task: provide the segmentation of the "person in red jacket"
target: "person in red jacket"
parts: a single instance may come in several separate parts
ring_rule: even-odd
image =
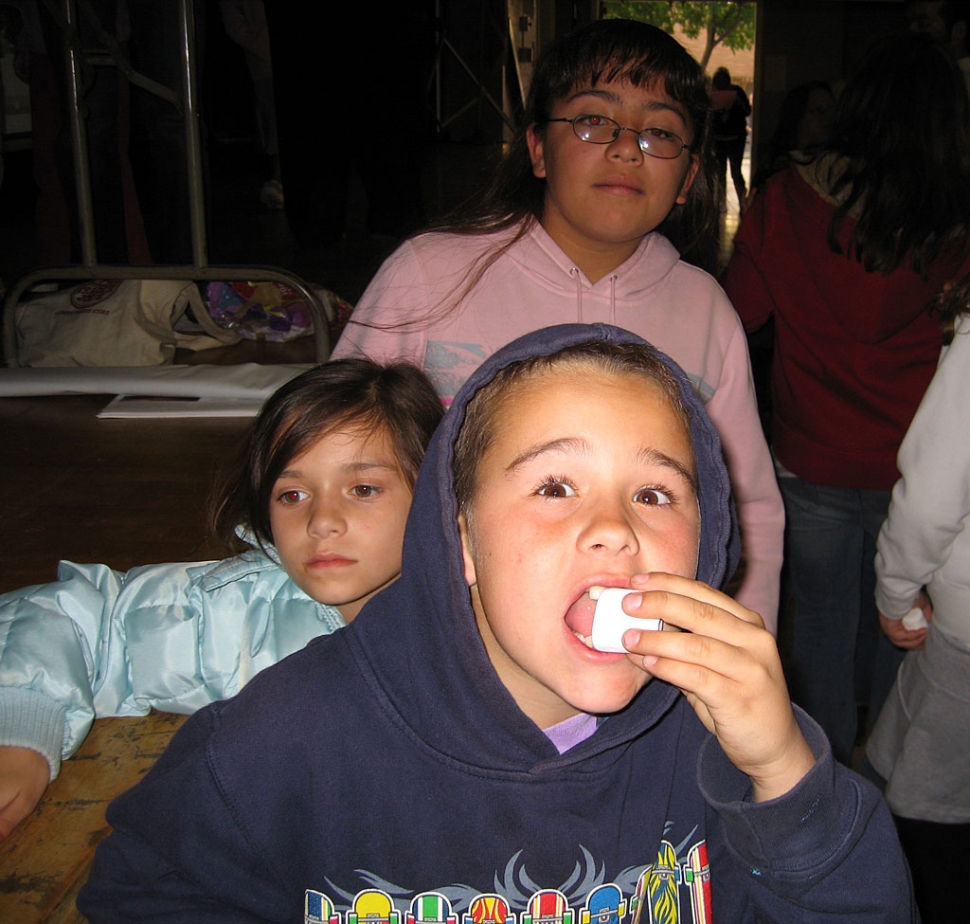
[[[941,347],[940,326],[929,309],[946,284],[962,274],[967,250],[966,217],[970,212],[970,112],[960,73],[941,45],[925,36],[904,34],[874,45],[847,81],[837,108],[832,139],[825,154],[808,165],[795,165],[772,177],[755,199],[739,227],[723,284],[749,332],[757,330],[773,315],[776,327],[772,382],[772,444],[786,506],[786,561],[794,611],[791,684],[793,699],[816,718],[829,735],[837,758],[849,763],[857,729],[857,702],[867,703],[874,716],[898,666],[899,653],[888,644],[875,655],[878,625],[873,596],[875,542],[897,477],[896,452],[935,369]]]

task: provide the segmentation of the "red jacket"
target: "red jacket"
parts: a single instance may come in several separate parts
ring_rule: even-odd
[[[772,369],[773,449],[781,465],[806,480],[833,486],[889,490],[897,480],[896,452],[937,365],[941,344],[939,322],[926,308],[945,282],[960,274],[960,261],[954,257],[938,258],[925,281],[906,264],[891,273],[867,272],[859,261],[830,251],[826,233],[835,207],[811,181],[813,167],[792,167],[772,177],[742,219],[723,283],[748,332],[756,330],[775,315],[775,356]],[[852,219],[846,219],[842,239],[848,239]]]

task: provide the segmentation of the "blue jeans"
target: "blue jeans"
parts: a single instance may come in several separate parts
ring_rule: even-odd
[[[789,685],[792,699],[818,721],[830,739],[836,759],[849,764],[857,730],[857,704],[867,705],[874,719],[883,702],[904,654],[880,633],[874,598],[874,561],[876,541],[891,498],[890,490],[848,489],[816,484],[794,477],[779,478],[786,509],[786,561],[789,590],[794,610]]]

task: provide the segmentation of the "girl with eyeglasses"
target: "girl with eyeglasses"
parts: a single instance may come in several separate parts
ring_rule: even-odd
[[[775,628],[784,513],[756,406],[744,333],[732,306],[714,279],[695,264],[713,265],[719,233],[717,182],[709,131],[711,108],[710,83],[701,67],[671,36],[645,23],[603,19],[552,42],[536,63],[522,126],[481,198],[442,224],[405,242],[382,266],[361,299],[333,354],[408,359],[424,369],[447,404],[473,370],[501,346],[532,330],[564,322],[605,322],[633,331],[673,357],[686,370],[722,437],[738,503],[746,566],[737,598]]]

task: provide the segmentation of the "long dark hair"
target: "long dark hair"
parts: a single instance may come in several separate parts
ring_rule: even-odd
[[[365,433],[386,430],[405,478],[413,486],[427,445],[443,413],[441,401],[423,371],[408,363],[380,364],[362,357],[328,361],[294,378],[272,394],[256,418],[237,465],[216,497],[211,516],[213,532],[229,550],[237,551],[246,545],[235,535],[240,527],[264,550],[273,543],[269,512],[272,488],[288,464],[328,433],[347,428],[359,428]]]
[[[751,186],[756,189],[761,189],[768,178],[791,163],[790,153],[798,148],[798,132],[803,118],[806,114],[812,94],[819,90],[826,92],[832,99],[834,104],[835,96],[829,83],[821,80],[814,80],[796,86],[789,91],[783,99],[778,111],[778,121],[770,141],[768,154],[763,165],[759,167]],[[818,153],[818,149],[800,152],[808,159]]]
[[[870,271],[890,272],[907,262],[920,274],[958,237],[965,243],[970,207],[970,102],[961,73],[943,45],[926,35],[906,32],[883,39],[870,48],[846,82],[837,102],[830,149],[835,156],[829,189],[838,205],[828,231],[830,248],[856,258]],[[846,236],[844,229],[850,215],[857,220]]]
[[[543,216],[545,180],[534,176],[526,138],[529,125],[540,125],[550,116],[555,103],[567,96],[576,86],[625,79],[638,87],[660,86],[672,100],[683,107],[693,133],[692,152],[699,158],[699,170],[684,204],[675,206],[658,230],[667,236],[686,259],[709,268],[717,261],[719,222],[718,171],[713,167],[709,128],[711,109],[709,81],[702,68],[674,38],[656,27],[633,20],[598,20],[559,38],[542,51],[535,66],[521,125],[483,194],[438,222],[434,229],[469,235],[504,231],[518,227],[518,232],[483,263],[465,291],[472,287],[493,262]]]

